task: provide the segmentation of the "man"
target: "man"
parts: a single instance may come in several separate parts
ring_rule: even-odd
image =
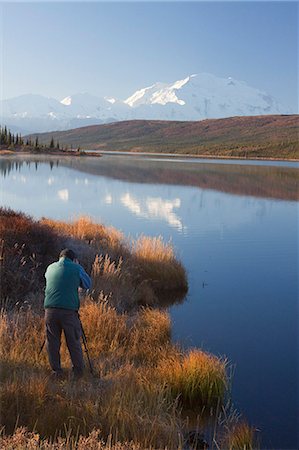
[[[82,330],[78,312],[80,306],[80,302],[78,292],[78,288],[90,289],[91,285],[91,280],[89,276],[78,262],[75,253],[69,249],[63,249],[59,256],[59,261],[55,262],[48,266],[45,274],[46,282],[45,299],[44,303],[45,311],[46,337],[47,348],[50,365],[53,371],[53,376],[59,378],[64,374],[61,367],[60,356],[61,334],[63,329],[64,332],[73,367],[73,373],[76,378],[83,375],[84,364],[82,350],[80,341]]]

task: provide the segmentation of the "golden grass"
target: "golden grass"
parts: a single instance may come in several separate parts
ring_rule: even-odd
[[[29,289],[16,307],[8,301],[15,296],[13,283],[5,285],[7,297],[0,315],[1,363],[0,381],[1,393],[1,421],[8,436],[0,436],[0,448],[111,448],[120,449],[181,448],[184,422],[180,407],[191,407],[200,415],[222,404],[226,391],[225,361],[198,350],[184,354],[171,341],[171,324],[169,314],[165,311],[142,306],[161,304],[161,292],[187,287],[186,274],[169,243],[165,244],[161,238],[142,237],[133,243],[124,240],[121,234],[94,223],[89,218],[81,218],[69,224],[44,219],[37,223],[25,216],[0,209],[0,228],[3,232],[4,244],[4,271],[13,278],[14,270],[18,296],[20,287],[33,276],[35,290]],[[50,257],[57,259],[58,248],[69,243],[80,252],[80,259],[92,268],[94,290],[81,301],[80,313],[96,377],[92,378],[87,369],[83,379],[76,383],[72,382],[68,369],[64,381],[53,381],[48,377],[49,369],[46,351],[39,352],[44,336],[44,320],[41,312],[42,292],[41,278]],[[69,355],[63,339],[61,354],[63,367],[70,366]],[[14,433],[16,426],[21,427]]]
[[[1,420],[7,433],[13,433],[16,424],[38,432],[44,437],[52,437],[57,433],[64,435],[66,427],[72,430],[72,434],[88,434],[94,428],[99,428],[106,439],[111,432],[121,441],[132,440],[137,443],[142,443],[146,449],[152,445],[159,446],[176,445],[180,428],[180,420],[176,406],[165,384],[153,383],[150,376],[159,354],[159,347],[164,348],[164,354],[170,343],[170,327],[169,318],[166,313],[145,309],[135,316],[119,314],[107,302],[106,298],[100,298],[97,304],[87,299],[82,308],[81,314],[97,378],[91,379],[88,373],[80,383],[72,385],[67,381],[59,383],[53,382],[47,377],[48,365],[45,351],[38,355],[43,338],[43,320],[31,310],[12,313],[2,312],[0,324],[1,340],[1,411],[6,411]],[[69,364],[67,351],[64,343],[61,352],[64,366]]]
[[[185,271],[182,265],[177,259],[170,243],[164,243],[162,238],[153,238],[142,236],[135,241],[128,241],[120,232],[113,228],[94,223],[89,217],[81,217],[70,223],[48,219],[43,219],[37,222],[25,215],[0,208],[0,233],[3,238],[4,252],[4,259],[0,266],[2,282],[2,305],[32,299],[32,293],[40,298],[43,293],[44,275],[47,265],[56,260],[61,249],[67,247],[72,248],[77,254],[81,263],[88,272],[92,272],[94,296],[95,300],[101,292],[109,296],[109,302],[120,310],[132,310],[145,305],[155,306],[162,302],[162,293],[164,293],[163,304],[175,302],[178,298],[183,298],[187,290],[187,279]]]
[[[131,363],[138,365],[151,365],[155,364],[159,356],[167,351],[172,345],[170,340],[171,332],[170,316],[164,311],[144,308],[134,314],[118,313],[116,309],[109,304],[106,297],[99,296],[97,303],[88,298],[84,301],[80,310],[80,315],[87,339],[90,354],[100,369],[103,362],[118,361],[122,364]],[[26,311],[10,312],[1,311],[0,320],[0,333],[1,343],[0,352],[1,360],[17,364],[25,364],[36,367],[47,367],[48,363],[45,351],[38,355],[44,336],[44,324],[43,317],[30,309]],[[63,363],[68,364],[68,352],[63,341],[61,353]]]
[[[101,437],[106,440],[111,432],[117,441],[131,441],[146,448],[178,448],[183,430],[183,422],[177,398],[185,395],[184,379],[180,379],[181,385],[175,385],[166,367],[181,367],[184,372],[191,355],[184,357],[171,342],[171,328],[169,315],[164,311],[144,308],[135,313],[120,313],[108,303],[107,298],[101,295],[96,303],[89,298],[84,299],[81,311],[81,317],[87,337],[89,350],[97,378],[91,378],[87,371],[82,381],[72,385],[69,379],[61,382],[53,382],[48,377],[48,363],[45,350],[39,355],[39,349],[44,337],[43,318],[30,309],[12,312],[2,311],[0,319],[1,355],[1,411],[6,411],[1,420],[7,433],[13,433],[16,424],[38,432],[43,438],[52,437],[58,434],[65,436],[65,429],[71,430],[72,435],[87,435],[94,429],[101,429]],[[69,366],[69,357],[64,341],[61,350],[63,367]],[[202,381],[206,375],[198,373]],[[184,374],[186,380],[190,383],[190,379]]]
[[[163,360],[158,368],[158,372],[161,378],[169,385],[174,396],[178,396],[182,405],[187,408],[194,409],[203,414],[209,414],[223,405],[227,388],[226,361],[200,350],[194,349],[178,358],[167,358]]]
[[[139,274],[142,278],[151,280],[153,286],[155,290],[172,290],[179,289],[187,292],[188,286],[186,272],[181,262],[177,259],[172,246],[170,242],[166,243],[163,240],[161,236],[155,237],[140,236],[137,240],[133,242],[132,251],[133,257],[138,268]]]
[[[95,223],[88,217],[81,217],[73,222],[68,223],[46,219],[42,219],[41,224],[45,225],[62,235],[78,239],[79,243],[71,243],[77,252],[83,254],[81,258],[82,263],[89,268],[92,266],[95,293],[97,296],[101,290],[107,295],[113,292],[112,303],[121,309],[132,309],[139,305],[155,305],[158,301],[157,294],[163,292],[177,291],[180,298],[186,294],[188,287],[186,271],[181,263],[177,258],[171,243],[164,243],[162,237],[153,238],[141,235],[137,240],[129,241],[119,231],[112,227],[107,227]],[[82,242],[89,245],[87,249],[82,248]]]
[[[41,219],[40,223],[49,227],[59,233],[67,237],[72,237],[89,244],[93,250],[94,250],[98,253],[104,253],[109,252],[113,257],[126,256],[129,252],[125,243],[123,234],[113,227],[104,226],[104,225],[93,222],[91,218],[87,216],[82,216],[72,222],[66,222],[48,219],[45,218]]]
[[[229,433],[227,437],[227,448],[230,450],[252,450],[256,448],[255,439],[255,428],[251,427],[245,422],[237,423]]]

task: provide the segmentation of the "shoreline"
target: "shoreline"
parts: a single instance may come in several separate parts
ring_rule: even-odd
[[[144,152],[132,151],[128,152],[124,151],[98,151],[103,155],[107,154],[108,155],[123,155],[134,156],[138,155],[143,156],[152,156],[182,158],[187,158],[210,159],[230,160],[255,161],[267,161],[298,162],[299,164],[299,159],[289,158],[279,158],[271,157],[273,158],[257,157],[253,158],[253,157],[230,156],[212,155],[207,154],[199,155],[195,154],[173,153],[149,152]],[[92,153],[97,153],[97,150],[91,150],[85,149],[84,152],[86,152],[88,157]]]
[[[37,156],[41,155],[46,156],[63,156],[82,157],[91,156],[96,157],[100,157],[103,155],[96,152],[93,152],[87,153],[84,151],[78,152],[75,150],[71,151],[71,150],[62,151],[64,150],[51,151],[53,150],[39,151],[28,151],[5,149],[0,149],[0,156],[13,156],[17,155],[26,156],[30,155],[31,156]]]
[[[41,155],[46,156],[61,156],[84,157],[101,157],[105,155],[128,156],[156,156],[162,159],[171,157],[175,159],[178,158],[193,159],[191,158],[200,159],[235,161],[251,161],[290,162],[299,163],[299,159],[291,158],[275,158],[255,157],[227,156],[203,154],[204,155],[198,155],[179,153],[144,152],[133,151],[129,152],[123,151],[104,151],[90,150],[86,149],[79,153],[75,151],[30,151],[16,151],[8,149],[0,149],[0,156],[13,156],[18,155],[26,156],[31,155],[37,156]]]

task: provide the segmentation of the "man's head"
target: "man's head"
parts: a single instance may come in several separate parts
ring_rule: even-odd
[[[71,249],[65,248],[67,249],[63,249],[60,253],[59,258],[66,257],[64,258],[68,258],[73,261],[78,258],[77,257],[76,255]]]

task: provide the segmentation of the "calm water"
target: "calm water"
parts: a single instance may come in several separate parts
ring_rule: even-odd
[[[0,158],[1,205],[29,213],[37,218],[44,216],[60,219],[71,219],[82,214],[88,214],[98,221],[113,225],[129,235],[135,236],[141,233],[152,235],[161,234],[166,240],[171,239],[188,272],[190,287],[186,302],[170,308],[173,324],[173,338],[187,347],[199,346],[218,355],[226,355],[235,366],[233,385],[234,404],[252,424],[259,427],[263,448],[298,449],[298,308],[298,164],[283,165],[222,164],[218,162],[117,156],[107,156],[97,159],[48,159],[28,157],[24,160]]]

